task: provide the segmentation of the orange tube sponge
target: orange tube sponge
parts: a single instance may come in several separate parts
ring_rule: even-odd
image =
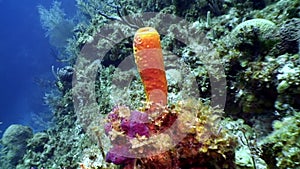
[[[139,28],[134,37],[134,41],[133,46],[135,61],[143,83],[147,99],[148,102],[159,103],[163,105],[167,105],[167,84],[166,75],[164,67],[163,57],[162,50],[160,42],[160,36],[154,28],[150,27]]]

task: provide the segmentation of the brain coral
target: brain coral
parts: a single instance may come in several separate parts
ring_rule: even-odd
[[[256,28],[259,29],[262,38],[266,33],[267,35],[270,31],[274,31],[276,29],[276,25],[271,21],[264,19],[252,19],[243,22],[238,25],[233,29],[232,34],[234,36],[236,36],[243,31],[250,29]]]
[[[6,129],[1,140],[2,141],[2,145],[6,148],[6,156],[4,156],[5,160],[6,160],[4,166],[9,168],[10,167],[15,166],[18,162],[23,156],[26,150],[27,140],[31,138],[33,135],[33,131],[28,127],[20,125],[13,124]]]
[[[264,19],[252,19],[243,22],[236,26],[233,30],[231,34],[231,39],[233,43],[233,46],[240,51],[253,51],[252,53],[256,54],[257,55],[272,48],[278,40],[277,36],[273,36],[277,34],[278,29],[276,25],[272,22],[268,20]]]
[[[281,40],[281,41],[278,45],[279,53],[284,53],[286,52],[294,54],[298,52],[299,52],[300,30],[300,19],[298,18],[292,18],[294,19],[287,20],[280,28],[279,32]]]

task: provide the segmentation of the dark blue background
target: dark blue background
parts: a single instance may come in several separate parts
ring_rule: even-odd
[[[46,89],[36,83],[36,79],[42,79],[45,81],[54,79],[50,69],[52,65],[59,66],[55,58],[51,53],[52,47],[49,45],[48,40],[44,35],[45,31],[41,28],[37,6],[39,3],[49,9],[53,1],[47,0],[0,0],[0,68],[0,123],[0,130],[2,130],[1,136],[4,130],[11,124],[17,123],[29,125],[30,121],[30,112],[47,111],[47,106],[43,105],[43,100],[42,98]],[[68,15],[74,15],[75,11],[75,0],[64,0],[62,6]]]

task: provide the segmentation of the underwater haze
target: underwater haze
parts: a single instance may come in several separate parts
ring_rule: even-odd
[[[45,37],[45,32],[41,26],[37,5],[41,4],[48,8],[53,1],[35,0],[28,0],[24,1],[14,0],[0,0],[0,19],[1,23],[0,32],[0,76],[1,80],[0,87],[0,126],[1,134],[10,125],[15,123],[27,125],[35,125],[31,118],[33,114],[39,114],[45,112],[51,113],[48,109],[47,105],[43,105],[43,98],[44,94],[54,78],[51,72],[51,65],[55,66],[59,64],[56,59],[51,46],[50,46],[48,38]],[[64,1],[62,5],[63,5],[67,12],[71,13],[74,6],[74,1]],[[40,128],[34,128],[36,130],[40,130]],[[35,126],[39,127],[43,126]]]

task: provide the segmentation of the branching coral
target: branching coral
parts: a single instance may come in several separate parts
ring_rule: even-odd
[[[40,21],[42,25],[42,28],[46,31],[45,35],[50,38],[49,39],[50,44],[58,49],[65,48],[68,42],[67,39],[72,37],[72,29],[74,28],[74,24],[72,20],[66,19],[65,18],[66,14],[65,13],[61,7],[61,2],[57,1],[54,1],[50,9],[48,10],[43,6],[42,5],[38,5],[38,10],[40,17]]]
[[[112,15],[117,13],[116,11],[119,6],[118,5],[116,1],[107,1],[89,0],[76,0],[77,4],[77,6],[84,15],[85,16],[89,19],[90,19],[96,15],[100,15],[99,14],[107,18],[107,19],[111,19],[113,20],[117,19],[117,16],[109,16],[107,13],[113,14]]]
[[[43,29],[47,31],[46,34],[46,36],[49,36],[50,31],[52,30],[63,21],[66,14],[64,12],[61,8],[61,2],[57,1],[54,1],[51,8],[48,11],[44,6],[40,5],[38,7],[38,11],[40,15],[40,18]]]

